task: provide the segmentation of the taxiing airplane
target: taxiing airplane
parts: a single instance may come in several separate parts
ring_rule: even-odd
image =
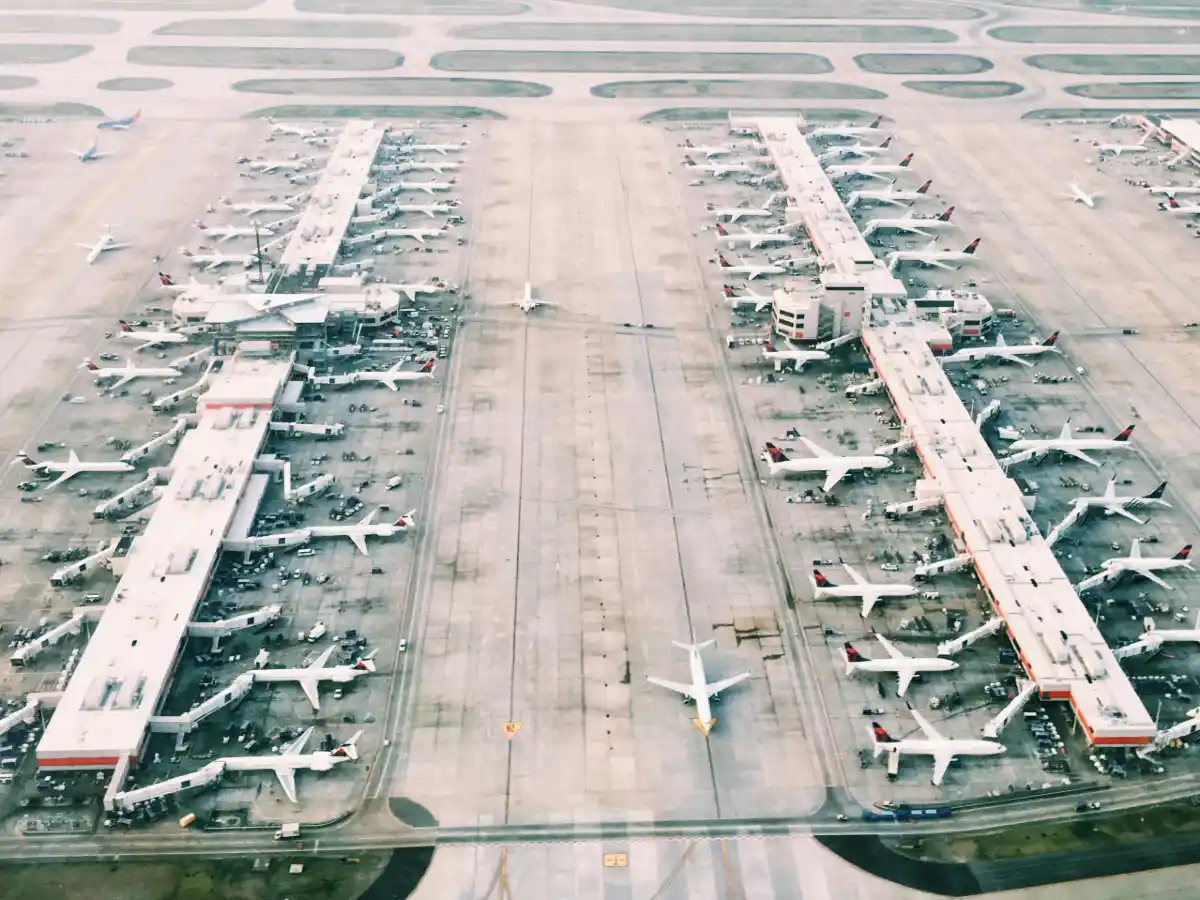
[[[1030,367],[1034,365],[1025,357],[1037,356],[1047,353],[1061,353],[1055,345],[1060,333],[1056,331],[1041,343],[1014,345],[1007,344],[1002,335],[998,335],[995,345],[988,347],[964,347],[942,358],[942,363],[973,362],[990,359],[1000,359]]]
[[[1120,515],[1143,526],[1147,521],[1134,515],[1129,510],[1150,507],[1171,508],[1171,504],[1163,499],[1167,485],[1165,481],[1161,483],[1152,491],[1146,495],[1130,497],[1119,497],[1116,493],[1117,480],[1115,476],[1107,483],[1103,496],[1097,497],[1081,497],[1072,501],[1072,506],[1088,510],[1103,509],[1105,516]]]
[[[1068,455],[1097,467],[1101,466],[1100,462],[1090,456],[1084,451],[1109,450],[1130,450],[1133,446],[1128,442],[1135,426],[1130,425],[1113,438],[1073,438],[1069,419],[1064,425],[1058,438],[1022,438],[1010,444],[1010,450],[1013,455],[1028,450],[1038,454],[1053,451]]]
[[[111,154],[99,150],[98,145],[98,141],[94,141],[92,145],[86,149],[81,151],[72,151],[79,161],[84,163],[103,158]]]
[[[741,233],[729,233],[722,224],[717,224],[716,229],[719,238],[731,247],[737,244],[744,244],[753,249],[790,244],[794,244],[795,240],[791,235],[779,233],[769,233],[755,232],[743,226]]]
[[[1067,185],[1069,192],[1066,196],[1070,197],[1075,202],[1081,202],[1090,208],[1095,208],[1095,200],[1103,196],[1101,192],[1089,193],[1083,190],[1078,184],[1072,182]]]
[[[420,244],[426,244],[426,238],[433,238],[444,236],[451,229],[448,224],[438,228],[425,229],[414,228],[388,229],[387,233],[389,237],[402,238],[411,238],[415,240]]]
[[[446,155],[451,152],[458,152],[462,150],[467,146],[469,142],[465,140],[456,144],[413,144],[403,145],[401,149],[412,152],[436,152],[442,155]]]
[[[1140,539],[1133,539],[1129,556],[1111,558],[1101,562],[1101,571],[1076,585],[1076,589],[1081,592],[1088,590],[1101,584],[1114,581],[1126,574],[1132,574],[1148,579],[1166,590],[1174,589],[1155,573],[1175,569],[1183,569],[1194,571],[1189,559],[1192,544],[1186,545],[1172,557],[1147,557],[1142,555],[1140,547]]]
[[[1146,145],[1150,134],[1147,132],[1138,144],[1107,144],[1101,143],[1096,145],[1098,150],[1101,155],[1111,155],[1118,156],[1128,152],[1134,153],[1139,152],[1146,152],[1150,148]]]
[[[673,645],[688,652],[691,683],[679,683],[647,675],[648,682],[681,693],[687,702],[695,702],[697,714],[694,722],[706,737],[717,722],[711,711],[711,702],[718,700],[721,692],[751,677],[749,671],[712,683],[707,682],[700,651],[715,644],[715,639],[698,643],[693,632],[693,640],[691,644],[672,641]]]
[[[140,120],[141,111],[139,108],[135,113],[130,116],[109,120],[101,121],[96,127],[103,130],[128,130]]]
[[[438,192],[448,191],[455,185],[456,181],[452,180],[449,182],[441,182],[431,181],[423,182],[401,181],[397,182],[392,186],[401,191],[422,191],[431,194]]]
[[[957,227],[957,223],[951,221],[955,207],[949,207],[940,214],[932,216],[908,214],[898,219],[874,219],[869,221],[862,232],[864,239],[878,231],[885,230],[895,230],[931,238],[932,234],[940,229]]]
[[[77,247],[89,250],[85,261],[90,265],[96,262],[102,255],[106,251],[124,249],[133,245],[126,242],[117,242],[111,231],[111,227],[107,225],[105,231],[93,244],[77,243]]]
[[[819,570],[813,569],[812,579],[815,599],[858,599],[862,601],[861,614],[862,618],[867,618],[880,599],[916,596],[917,588],[911,585],[892,583],[870,583],[846,563],[843,567],[854,583],[847,585],[839,585],[832,582]]]
[[[887,254],[887,263],[890,270],[894,271],[901,263],[912,262],[920,265],[952,270],[957,268],[949,263],[967,262],[973,259],[982,238],[976,238],[961,251],[937,249],[936,238],[922,249],[893,251]]]
[[[449,202],[422,205],[418,204],[398,204],[391,206],[388,210],[398,213],[422,213],[433,219],[438,215],[452,215],[457,213],[458,201]]]
[[[808,132],[806,136],[814,138],[837,137],[856,138],[877,133],[884,117],[880,116],[868,125],[864,126],[857,126],[847,122],[833,126],[818,127]]]
[[[771,264],[752,264],[746,263],[739,259],[736,265],[730,264],[723,255],[718,254],[718,262],[724,274],[741,274],[746,276],[748,280],[752,280],[762,275],[774,275],[785,274],[787,270],[782,266]]]
[[[786,349],[779,349],[769,340],[764,346],[763,357],[768,360],[775,362],[782,362],[789,361],[794,363],[797,369],[801,369],[806,363],[814,361],[828,361],[830,357],[828,353],[824,351],[795,348],[790,346]]]
[[[18,454],[14,463],[21,463],[36,474],[43,476],[55,474],[59,476],[48,486],[49,490],[80,473],[121,473],[133,471],[135,467],[128,463],[119,461],[109,462],[83,462],[74,450],[69,450],[67,462],[36,462],[23,451]]]
[[[123,320],[119,320],[120,330],[116,335],[117,339],[140,341],[142,345],[135,349],[139,350],[171,344],[181,344],[188,342],[188,335],[179,332],[169,331],[164,328],[158,329],[135,329]]]
[[[886,204],[897,206],[905,206],[922,198],[929,190],[932,184],[932,180],[928,180],[914,191],[896,190],[894,181],[882,190],[858,190],[851,193],[847,199],[846,205],[848,209],[853,209],[859,202],[868,202]]]
[[[275,236],[275,232],[265,227],[259,226],[256,230],[255,226],[235,226],[229,225],[209,227],[197,222],[197,227],[204,236],[220,242],[224,242],[239,237],[253,237],[258,236],[263,238]]]
[[[761,207],[757,208],[751,207],[717,208],[709,206],[708,210],[718,219],[725,219],[728,224],[736,224],[739,219],[750,217],[771,217],[775,214],[773,209],[779,195],[774,193],[769,196]]]
[[[85,359],[80,367],[89,370],[97,380],[117,379],[109,385],[106,390],[113,391],[138,378],[175,378],[180,376],[181,372],[173,367],[138,367],[132,361],[127,359],[125,366],[111,367],[100,367],[89,359]]]
[[[897,696],[904,696],[914,677],[917,673],[950,671],[958,668],[958,664],[951,660],[938,657],[909,657],[884,636],[878,634],[874,635],[889,656],[885,659],[868,659],[858,652],[849,641],[844,642],[843,654],[846,661],[846,675],[851,676],[858,672],[883,673],[896,673],[898,677]]]
[[[1200,215],[1200,204],[1193,203],[1181,204],[1172,196],[1169,196],[1165,204],[1160,205],[1162,210],[1172,215],[1182,215],[1193,216]]]
[[[730,154],[740,147],[740,144],[721,145],[713,146],[698,146],[693,144],[689,139],[685,139],[684,146],[690,153],[703,154],[707,160],[709,159]]]
[[[204,267],[204,271],[212,271],[227,265],[239,264],[248,269],[255,264],[257,257],[255,253],[246,254],[200,253],[193,253],[185,248],[180,248],[180,254],[189,261],[192,265]]]
[[[723,289],[724,298],[734,310],[745,304],[753,303],[755,312],[760,312],[773,304],[773,295],[761,295],[747,289],[738,295],[733,287],[726,285]]]
[[[365,537],[390,537],[408,531],[415,523],[415,510],[411,510],[393,522],[373,523],[378,510],[373,510],[356,524],[342,525],[321,525],[307,526],[304,530],[309,531],[312,537],[348,537],[362,555],[369,555]]]
[[[434,375],[435,365],[432,359],[416,371],[400,371],[403,361],[397,363],[385,371],[375,371],[357,372],[354,379],[355,383],[378,383],[386,386],[393,391],[398,391],[398,382],[408,382],[433,379]]]
[[[891,467],[892,461],[884,456],[837,456],[822,448],[806,437],[799,438],[815,456],[811,458],[790,458],[781,450],[769,441],[765,446],[765,453],[769,474],[774,477],[795,474],[824,473],[826,477],[822,489],[828,493],[852,471],[881,470]]]
[[[690,156],[685,156],[685,162],[689,167],[701,170],[718,179],[730,174],[754,174],[756,168],[746,163],[716,163],[709,165],[701,165],[692,160]]]
[[[331,751],[316,751],[308,754],[301,752],[315,729],[311,725],[303,734],[278,754],[240,757],[224,757],[218,761],[229,771],[274,771],[287,798],[294,803],[298,802],[295,775],[298,770],[328,771],[338,764],[359,758],[355,745],[363,732],[356,732],[351,738]]]
[[[876,145],[870,145],[859,142],[848,145],[836,145],[821,153],[818,157],[819,161],[840,159],[849,156],[853,156],[869,158],[886,151],[890,146],[893,137],[889,136],[881,143]]]
[[[264,668],[255,670],[253,674],[256,682],[297,682],[315,711],[320,710],[319,693],[320,683],[324,681],[340,684],[352,682],[357,678],[376,671],[374,660],[376,650],[353,663],[333,666],[328,665],[331,656],[338,649],[335,645],[330,647],[308,666],[296,668]]]
[[[523,296],[513,301],[513,305],[519,307],[523,312],[527,314],[538,308],[543,306],[552,307],[558,306],[558,304],[550,301],[535,299],[532,294],[531,283],[526,282],[524,288]]]
[[[914,738],[896,740],[877,722],[871,722],[871,737],[874,758],[878,758],[885,751],[898,757],[905,755],[923,755],[933,757],[934,765],[932,785],[940,785],[953,758],[964,756],[991,756],[1005,753],[1005,746],[995,741],[978,739],[946,739],[918,712],[910,707],[910,712],[925,735],[924,739]]]
[[[867,177],[888,180],[890,176],[910,171],[909,167],[914,154],[910,153],[898,164],[884,164],[873,162],[857,164],[839,165],[830,166],[826,168],[826,174],[832,180],[839,180],[860,177]]]

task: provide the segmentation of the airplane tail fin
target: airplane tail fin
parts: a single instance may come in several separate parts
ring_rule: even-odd
[[[879,128],[883,120],[883,116],[879,116],[871,123],[869,127],[873,129]]]
[[[915,154],[909,153],[899,164],[900,167],[909,167],[910,164]]]
[[[812,578],[815,587],[819,589],[836,587],[836,584],[830,580],[820,571],[814,568],[812,571]]]
[[[716,643],[715,639],[711,639],[701,642],[697,642],[693,633],[692,643],[688,643],[676,641],[671,642],[676,647],[690,652],[694,650],[698,651],[712,646]]]
[[[435,364],[433,360],[429,360],[420,370],[421,373],[428,374],[433,374],[435,368]]]
[[[721,223],[716,226],[717,233],[722,237],[728,236],[728,232]]]
[[[1046,340],[1042,342],[1042,346],[1051,347],[1055,346],[1061,332],[1057,331],[1049,336]]]
[[[881,149],[887,149],[890,145],[893,137],[889,135],[883,142],[877,146]]]
[[[926,194],[929,190],[932,184],[932,179],[928,180],[917,189],[916,193],[921,194]]]
[[[1180,205],[1173,195],[1168,196],[1167,204],[1169,209],[1176,209],[1180,208]]]
[[[731,267],[730,263],[726,260],[722,254],[718,254],[718,259],[720,267],[725,268],[729,268]]]
[[[1155,489],[1145,496],[1143,499],[1160,499],[1164,496],[1168,483],[1165,481],[1158,485]]]
[[[99,370],[99,367],[90,359],[85,359],[79,368],[85,368],[90,371],[94,372]]]
[[[695,161],[688,155],[685,154],[684,160],[686,165],[691,167],[695,167],[696,165]]]
[[[1134,429],[1135,425],[1130,425],[1118,434],[1114,439],[1114,441],[1124,443],[1128,442]]]
[[[1178,553],[1174,555],[1173,559],[1178,560],[1186,560],[1189,558],[1192,545],[1190,544],[1184,546]]]
[[[886,749],[897,742],[890,735],[878,722],[873,721],[871,724],[871,737],[873,749],[873,755],[877,758]]]
[[[723,285],[722,289],[723,291],[723,295],[727,298],[736,298],[737,295],[735,290],[732,286],[728,285]]]
[[[378,649],[375,649],[365,656],[356,661],[352,666],[353,670],[373,673],[376,671],[376,665],[374,659]]]
[[[947,208],[944,212],[937,217],[939,221],[950,221],[953,213],[956,208],[952,206]]]
[[[867,660],[853,647],[850,641],[845,641],[843,648],[843,652],[846,662],[846,675],[851,675],[856,665]]]
[[[765,446],[772,463],[780,463],[788,461],[788,457],[784,453],[784,452],[772,443],[768,442]]]
[[[126,332],[131,330],[132,326],[126,320],[120,319],[118,321],[121,331]]]
[[[339,746],[330,754],[335,757],[339,757],[348,758],[352,760],[358,760],[359,756],[356,746],[357,740],[361,737],[362,731],[360,730],[353,735],[350,739]]]
[[[408,528],[415,526],[415,517],[416,509],[414,508],[398,518],[394,524],[394,526]]]
[[[20,451],[16,456],[15,462],[19,462],[28,468],[37,468],[37,463],[23,451]]]
[[[973,255],[976,251],[981,241],[981,238],[976,238],[962,251],[966,254]]]

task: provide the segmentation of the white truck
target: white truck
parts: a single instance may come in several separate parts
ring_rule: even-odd
[[[300,823],[284,823],[274,834],[274,840],[291,840],[300,838],[301,828]]]

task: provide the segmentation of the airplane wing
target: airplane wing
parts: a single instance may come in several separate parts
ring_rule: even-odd
[[[878,595],[874,593],[868,592],[862,595],[861,615],[864,619],[868,617],[879,599]]]
[[[854,569],[850,566],[843,563],[843,568],[852,580],[859,585],[867,583],[865,579]]]
[[[899,680],[898,687],[898,696],[904,696],[906,693],[914,677],[914,671],[910,669],[902,669],[897,672]]]
[[[1161,587],[1167,590],[1174,590],[1169,584],[1150,569],[1130,569],[1137,574],[1150,580]]]
[[[365,536],[361,534],[356,533],[350,534],[348,536],[362,555],[369,555],[366,543]]]
[[[834,456],[832,453],[820,447],[808,438],[802,436],[800,439],[816,457],[827,458]]]
[[[371,511],[358,523],[364,526],[372,524],[378,512],[378,508]]]
[[[823,487],[823,492],[828,493],[848,474],[848,469],[844,467],[832,467],[826,470],[826,478]]]
[[[953,754],[947,751],[944,751],[933,754],[934,764],[934,770],[932,780],[935,785],[940,785],[949,766],[953,758]]]
[[[892,659],[904,659],[907,657],[885,637],[878,633],[874,636]]]
[[[275,773],[285,794],[292,803],[298,802],[295,780],[295,770],[291,768],[280,767],[275,768]]]
[[[295,740],[281,751],[281,755],[293,755],[300,754],[303,750],[314,729],[311,725],[308,729]]]
[[[418,243],[422,244],[426,243],[424,237],[420,232],[413,232],[410,236],[416,239]]]
[[[923,261],[928,265],[950,271],[954,271],[954,267],[938,260],[930,258],[927,258]]]
[[[1011,362],[1015,362],[1027,367],[1031,367],[1034,365],[1021,356],[1017,355],[1012,355],[1004,353],[996,353],[991,355]]]
[[[52,489],[56,487],[77,473],[76,470],[70,469],[63,472],[52,482],[47,486],[47,490]]]
[[[410,302],[416,302],[416,291],[411,288],[401,288],[402,293],[404,293],[408,298]]]
[[[930,237],[931,233],[918,227],[911,225],[902,224],[898,222],[894,222],[892,226],[898,230],[924,237]]]
[[[209,262],[206,267],[204,271],[211,272],[217,270],[222,264],[223,260],[215,260]]]
[[[928,740],[935,741],[945,740],[936,729],[914,708],[910,707],[910,711]]]
[[[313,670],[325,668],[336,649],[336,645],[333,645],[328,648],[315,660],[307,667]]]
[[[318,711],[320,707],[318,684],[317,678],[299,678],[298,682],[305,695],[309,701],[314,711]],[[320,668],[321,664],[315,667]]]
[[[130,374],[124,375],[111,385],[109,386],[108,390],[112,392],[117,390],[134,379],[135,376]]]
[[[1146,524],[1146,520],[1138,517],[1131,513],[1122,505],[1116,505],[1105,507],[1111,512],[1120,515],[1129,519],[1140,525]]]
[[[77,453],[73,450],[69,450],[68,457],[70,464],[75,465],[79,463],[80,459]]]
[[[729,678],[716,682],[708,684],[706,688],[708,696],[712,697],[729,688],[751,677],[751,672],[744,672]]]
[[[666,688],[689,697],[694,697],[694,689],[692,685],[675,682],[663,679],[653,676],[647,676],[647,681],[658,686]]]
[[[1057,447],[1060,451],[1092,465],[1098,468],[1101,467],[1101,463],[1081,450],[1076,448]]]

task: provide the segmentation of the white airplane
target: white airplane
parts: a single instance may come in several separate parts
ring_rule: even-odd
[[[951,660],[938,657],[919,658],[907,656],[881,634],[874,635],[889,656],[885,659],[869,659],[861,655],[849,641],[844,642],[843,654],[846,661],[846,675],[850,676],[858,672],[883,673],[895,672],[898,676],[897,697],[905,695],[915,675],[919,673],[949,671],[958,668],[958,664]]]
[[[431,359],[416,371],[400,371],[403,361],[397,363],[388,369],[383,371],[356,372],[354,383],[378,383],[386,386],[393,391],[398,391],[397,384],[401,382],[409,382],[433,379],[435,367],[434,363]]]
[[[871,722],[871,737],[874,757],[878,758],[885,751],[898,757],[905,755],[924,755],[933,757],[934,765],[932,785],[940,785],[953,758],[957,756],[991,756],[1005,753],[1006,747],[996,741],[977,739],[946,739],[918,712],[910,707],[910,711],[924,734],[924,739],[911,738],[896,740],[877,722]]]
[[[228,225],[212,227],[207,227],[201,223],[197,223],[199,230],[205,237],[214,239],[220,242],[225,242],[234,238],[245,237],[273,237],[275,232],[263,226],[256,228],[252,226],[236,226]]]
[[[1069,191],[1068,196],[1075,202],[1081,202],[1090,208],[1095,208],[1095,200],[1103,196],[1101,192],[1094,192],[1090,194],[1082,189],[1078,184],[1072,182],[1067,185]]]
[[[422,213],[431,218],[435,218],[437,214],[450,215],[457,213],[458,201],[449,202],[422,205],[418,204],[398,204],[391,206],[389,210],[399,213]]]
[[[1193,184],[1191,185],[1159,185],[1151,186],[1148,190],[1150,194],[1160,194],[1168,196],[1183,195],[1191,195],[1200,194],[1200,184]]]
[[[1189,559],[1192,544],[1185,545],[1174,557],[1146,557],[1141,554],[1140,539],[1133,539],[1129,556],[1111,558],[1101,562],[1101,571],[1076,585],[1076,589],[1081,592],[1088,590],[1101,584],[1116,580],[1125,574],[1133,574],[1147,579],[1167,590],[1174,589],[1155,573],[1175,569],[1183,569],[1194,571]]]
[[[411,161],[403,163],[404,171],[432,171],[438,174],[442,174],[447,170],[452,171],[457,170],[462,164],[456,161]]]
[[[527,314],[536,309],[543,306],[550,307],[555,307],[559,304],[549,301],[535,299],[532,294],[531,283],[526,282],[524,288],[523,296],[513,301],[513,305],[519,307],[523,312]]]
[[[940,229],[957,227],[957,223],[951,221],[955,207],[949,207],[941,213],[935,216],[919,216],[910,213],[898,219],[874,219],[869,221],[862,232],[864,238],[869,237],[876,232],[882,230],[895,230],[928,237]]]
[[[844,123],[834,126],[818,127],[808,132],[806,136],[814,138],[837,137],[856,138],[877,133],[884,117],[880,116],[867,126],[856,126],[850,123]]]
[[[752,231],[744,226],[740,233],[729,233],[722,224],[717,224],[716,229],[719,239],[732,247],[739,243],[748,245],[752,249],[764,247],[794,244],[795,240],[791,235],[779,233],[764,233]]]
[[[907,584],[885,583],[870,583],[846,563],[843,567],[854,583],[849,585],[838,585],[832,582],[821,572],[814,567],[812,577],[814,589],[814,599],[862,599],[861,615],[864,618],[868,617],[880,599],[915,596],[918,592],[916,587]]]
[[[279,124],[273,118],[269,117],[265,120],[271,125],[271,134],[288,135],[304,138],[310,138],[326,136],[332,133],[332,129],[326,128],[304,128],[294,125]]]
[[[467,146],[469,142],[465,140],[456,144],[412,144],[404,145],[402,149],[413,152],[436,152],[442,155],[446,155],[451,152],[458,152],[462,150]]]
[[[72,151],[72,155],[76,156],[79,161],[84,163],[103,158],[112,154],[98,150],[98,140],[85,150],[79,151]]]
[[[134,470],[134,466],[128,463],[119,461],[111,462],[82,462],[74,450],[69,450],[67,462],[36,462],[23,451],[19,452],[13,464],[20,463],[38,475],[43,476],[54,474],[59,476],[48,486],[49,490],[80,473],[122,473]]]
[[[348,537],[362,555],[369,555],[365,537],[390,537],[408,531],[415,523],[414,518],[415,510],[410,511],[393,522],[373,523],[378,510],[373,510],[355,525],[322,525],[310,526],[300,530],[310,532],[312,537]]]
[[[794,474],[825,473],[826,477],[822,489],[827,493],[852,471],[888,469],[893,463],[888,457],[876,455],[860,457],[837,456],[818,446],[808,438],[800,437],[801,441],[816,455],[812,458],[790,458],[769,441],[765,446],[769,475],[774,476]]]
[[[893,137],[889,136],[881,143],[876,145],[870,145],[859,142],[848,145],[836,145],[821,153],[818,157],[819,161],[839,159],[849,156],[855,156],[869,158],[886,151],[890,146]]]
[[[415,302],[418,294],[433,294],[442,292],[447,289],[447,283],[441,280],[412,284],[389,284],[385,286],[406,295],[410,302]]]
[[[164,328],[156,329],[135,329],[123,320],[119,320],[120,329],[115,336],[119,339],[140,341],[142,345],[135,349],[140,350],[171,344],[181,344],[187,342],[189,336],[179,332],[169,331]]]
[[[246,254],[200,253],[193,253],[185,248],[180,248],[180,254],[193,265],[204,267],[204,271],[213,271],[223,266],[237,264],[249,269],[256,263],[256,253]]]
[[[739,259],[737,265],[730,264],[723,255],[718,254],[718,262],[724,274],[741,274],[747,276],[747,280],[752,280],[762,275],[772,275],[785,274],[787,270],[782,266],[771,264],[752,264],[746,263]]]
[[[128,130],[140,120],[141,111],[139,108],[133,115],[110,120],[106,120],[97,124],[96,129],[120,131]]]
[[[914,156],[911,152],[898,164],[883,164],[872,162],[867,163],[830,166],[826,168],[826,174],[832,180],[837,180],[861,177],[877,178],[883,180],[887,180],[889,176],[911,171],[909,167]]]
[[[685,162],[689,167],[701,170],[717,178],[722,178],[729,174],[752,174],[756,171],[754,167],[746,163],[716,163],[709,165],[702,165],[697,163],[689,156],[685,156]]]
[[[319,693],[319,684],[324,681],[340,684],[348,683],[363,675],[375,672],[376,668],[374,661],[375,651],[351,664],[328,666],[328,662],[338,646],[334,645],[330,647],[308,666],[298,668],[256,669],[253,674],[256,682],[298,682],[314,711],[320,710]]]
[[[706,737],[716,723],[716,719],[711,712],[711,702],[717,700],[721,692],[751,677],[749,671],[712,683],[707,682],[700,651],[715,644],[715,639],[698,643],[693,633],[693,640],[690,644],[673,641],[673,645],[687,651],[689,655],[690,684],[675,682],[648,675],[647,680],[651,683],[677,692],[685,696],[685,702],[695,702],[698,717],[693,721]]]
[[[1114,476],[1107,484],[1103,495],[1099,497],[1080,497],[1071,502],[1074,507],[1088,510],[1103,509],[1105,516],[1120,515],[1143,526],[1147,521],[1134,515],[1129,510],[1150,507],[1171,508],[1171,504],[1163,499],[1168,482],[1162,482],[1152,491],[1146,495],[1131,497],[1120,497],[1116,495],[1116,477]]]
[[[990,359],[1001,359],[1030,367],[1034,365],[1024,357],[1041,355],[1047,353],[1061,353],[1055,345],[1060,333],[1056,331],[1041,343],[1010,345],[1005,342],[1002,335],[998,335],[995,345],[988,347],[965,347],[942,358],[942,363],[972,362]]]
[[[806,363],[814,361],[828,361],[830,357],[827,352],[818,350],[810,350],[791,347],[787,349],[777,349],[772,342],[768,341],[764,346],[763,357],[768,360],[775,362],[792,361],[798,369],[802,368]]]
[[[914,262],[924,266],[935,267],[951,271],[957,267],[948,264],[955,262],[966,262],[972,260],[981,240],[977,237],[961,251],[937,249],[935,239],[923,248],[916,250],[902,250],[890,252],[887,256],[888,268],[893,271],[903,262]]]
[[[432,181],[422,182],[402,181],[396,182],[394,186],[401,191],[423,191],[430,194],[437,192],[449,191],[454,185],[456,181],[452,180],[449,182],[440,182]]]
[[[730,285],[724,285],[723,289],[724,299],[735,310],[744,304],[753,303],[755,312],[760,312],[773,304],[773,295],[760,295],[748,289],[739,294]]]
[[[1200,215],[1200,204],[1193,203],[1181,204],[1171,195],[1164,204],[1160,204],[1161,209],[1171,215],[1182,215],[1193,216]]]
[[[846,204],[847,208],[851,209],[861,202],[869,202],[887,204],[895,206],[904,206],[921,199],[929,190],[932,184],[932,178],[913,191],[897,190],[894,181],[882,190],[858,190],[851,193],[848,198]]]
[[[740,218],[755,217],[770,217],[774,215],[773,208],[777,202],[778,194],[771,194],[760,208],[746,207],[722,208],[715,208],[710,205],[707,210],[719,219],[726,219],[729,224],[736,224]]]
[[[433,238],[444,236],[450,229],[450,225],[445,225],[440,228],[428,229],[414,228],[388,229],[388,237],[394,237],[401,238],[405,237],[414,239],[420,244],[426,244],[426,238]]]
[[[131,381],[142,377],[157,378],[175,378],[180,376],[181,372],[173,367],[139,367],[127,358],[125,366],[113,367],[100,367],[89,359],[85,359],[79,368],[85,368],[92,373],[96,380],[116,379],[106,390],[114,391]]]
[[[698,146],[693,144],[689,139],[685,139],[684,146],[691,153],[702,154],[707,159],[728,155],[737,149],[742,145],[738,144],[707,146]]]
[[[92,244],[78,243],[77,246],[89,251],[86,257],[86,262],[90,265],[96,262],[105,251],[124,249],[130,247],[131,243],[123,242],[117,242],[111,231],[111,226],[106,226],[105,232]]]
[[[285,794],[291,802],[298,803],[295,776],[297,770],[328,771],[338,764],[351,760],[358,760],[358,753],[355,746],[361,734],[361,730],[332,751],[317,751],[306,754],[302,752],[314,729],[311,725],[302,735],[276,755],[237,757],[225,757],[218,761],[229,771],[274,771]]]
[[[1092,450],[1130,450],[1133,446],[1128,442],[1135,426],[1129,426],[1113,438],[1072,438],[1069,419],[1064,425],[1058,438],[1044,438],[1036,439],[1022,438],[1010,444],[1010,452],[1014,454],[1028,450],[1038,454],[1053,451],[1057,451],[1098,467],[1102,464],[1083,451]]]
[[[1101,155],[1110,155],[1119,156],[1127,152],[1135,153],[1140,152],[1145,152],[1150,148],[1146,145],[1150,134],[1147,132],[1143,136],[1140,142],[1136,144],[1108,144],[1100,143],[1096,145],[1098,150]]]
[[[288,160],[253,160],[249,162],[250,168],[265,174],[273,174],[277,172],[298,172],[308,168],[313,160],[309,158]]]
[[[295,208],[287,203],[266,201],[255,203],[232,203],[223,197],[221,203],[235,212],[250,216],[265,212],[294,212]]]
[[[1147,630],[1140,635],[1139,640],[1152,645],[1156,648],[1167,642],[1200,642],[1200,611],[1198,611],[1196,621],[1191,629],[1158,629],[1152,619],[1148,617],[1144,620],[1144,626]]]

